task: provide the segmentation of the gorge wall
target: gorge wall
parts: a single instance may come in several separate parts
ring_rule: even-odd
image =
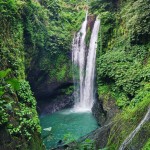
[[[148,110],[150,104],[149,95],[150,83],[149,85],[150,78],[149,74],[150,66],[150,12],[149,1],[140,0],[132,1],[134,0],[121,1],[123,0],[113,1],[105,1],[95,1],[91,3],[91,11],[96,14],[100,16],[101,20],[101,33],[99,37],[99,46],[97,58],[97,91],[99,99],[103,105],[103,109],[105,110],[108,117],[114,112],[114,119],[111,120],[112,123],[109,129],[109,133],[107,139],[106,145],[102,147],[99,143],[100,148],[106,147],[109,149],[113,149],[117,150],[124,141],[136,128],[144,117]],[[149,121],[142,126],[137,134],[133,137],[131,141],[124,149],[137,149],[135,150],[147,149],[149,146],[149,140],[150,134],[149,130],[150,126]],[[115,104],[119,111],[113,110]]]
[[[22,150],[26,149],[39,150],[45,149],[41,137],[40,138],[41,128],[39,122],[38,115],[36,110],[37,102],[43,96],[43,101],[48,98],[55,95],[54,91],[58,94],[64,93],[69,95],[73,89],[71,87],[72,83],[70,52],[70,48],[74,32],[78,30],[84,18],[84,13],[83,9],[85,4],[84,2],[76,1],[67,4],[65,1],[61,1],[54,3],[50,0],[35,1],[33,0],[10,0],[6,1],[2,0],[0,3],[0,68],[0,98],[1,102],[0,107],[0,149],[5,150],[19,149]],[[34,95],[37,99],[35,100]],[[33,92],[35,92],[33,97]]]

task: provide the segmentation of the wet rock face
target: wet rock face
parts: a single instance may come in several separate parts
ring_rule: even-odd
[[[37,110],[39,114],[48,114],[53,113],[64,108],[72,107],[73,103],[73,98],[72,94],[68,95],[63,92],[62,91],[67,89],[72,86],[73,86],[73,80],[68,78],[66,81],[59,81],[55,80],[51,81],[49,76],[43,72],[35,68],[35,70],[32,70],[28,76],[28,80],[29,80],[32,90],[33,91],[37,101]],[[42,77],[41,79],[40,81],[40,77]]]
[[[114,100],[110,98],[106,100],[105,101],[105,97],[101,96],[102,97],[97,98],[97,100],[93,106],[92,110],[93,114],[97,120],[98,124],[101,126],[108,124],[110,121],[111,123],[112,118],[119,112],[119,110],[115,103],[115,100]]]
[[[115,100],[110,97],[109,96],[108,101],[107,99],[104,103],[103,101],[103,106],[104,110],[107,112],[106,118],[106,120],[105,124],[108,124],[115,116],[115,115],[119,113],[120,111],[116,105],[116,104]],[[102,97],[100,97],[100,99],[105,99]]]
[[[48,100],[43,102],[42,104],[41,100],[38,105],[38,107],[39,105],[38,110],[41,115],[50,114],[63,109],[72,107],[74,104],[73,94],[69,95],[60,95],[56,97],[51,100],[51,99]]]
[[[47,84],[43,84],[43,86],[39,88],[39,92],[36,92],[37,105],[37,109],[39,114],[48,114],[53,113],[60,110],[65,108],[69,108],[73,106],[74,104],[73,90],[70,94],[66,94],[65,92],[62,92],[70,87],[72,87],[72,83],[67,82],[69,83],[64,83],[52,84],[52,83],[45,85]]]
[[[99,101],[99,100],[95,102],[92,109],[92,112],[97,121],[100,126],[102,126],[106,121],[106,117],[107,113],[103,108],[102,101]]]
[[[51,100],[55,99],[52,97],[56,97],[58,94],[58,96],[61,95],[62,95],[62,94],[61,90],[64,89],[65,89],[73,85],[74,84],[70,81],[66,81],[68,82],[50,82],[49,84],[49,82],[41,84],[40,87],[37,88],[35,92],[35,97],[36,95],[37,100],[47,99],[51,99]]]
[[[55,79],[51,79],[51,78],[47,72],[39,69],[38,65],[37,67],[38,62],[36,60],[32,65],[30,69],[27,70],[27,79],[29,82],[32,90],[37,100],[48,99],[51,97],[52,97],[57,94],[59,95],[61,89],[67,88],[68,87],[72,85],[73,85],[73,80],[70,76],[66,76],[66,78],[62,80],[58,80],[55,78],[55,74],[53,77]],[[70,59],[71,55],[70,53],[70,57],[68,56]]]
[[[87,19],[88,21],[87,28],[90,28],[92,30],[94,25],[95,19],[96,21],[96,16],[94,15],[89,15]]]
[[[111,128],[113,125],[113,124],[112,120],[119,111],[119,110],[115,103],[115,99],[114,101],[111,97],[106,100],[107,99],[103,96],[99,97],[97,97],[97,100],[94,105],[92,109],[92,112],[93,114],[97,120],[97,121],[100,126],[101,127],[92,132],[86,137],[85,136],[84,140],[88,138],[89,139],[93,140],[95,142],[96,148],[97,149],[106,147],[108,141]]]
[[[112,125],[112,123],[108,123],[110,124],[105,125],[100,128],[99,128],[92,132],[81,140],[84,141],[87,139],[90,139],[94,141],[96,148],[96,150],[101,149],[106,147],[109,137],[110,132]]]

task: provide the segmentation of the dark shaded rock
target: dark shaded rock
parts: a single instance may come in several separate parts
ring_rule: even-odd
[[[71,81],[63,82],[59,82],[55,81],[57,82],[53,82],[47,83],[49,82],[41,84],[40,87],[37,88],[35,92],[35,95],[38,100],[41,99],[45,98],[46,99],[50,97],[55,97],[55,95],[60,95],[61,93],[61,89],[64,89],[68,87],[73,85],[73,82]]]
[[[119,110],[115,103],[115,99],[114,101],[112,98],[108,98],[107,101],[105,97],[99,97],[97,101],[94,104],[92,110],[93,114],[97,120],[98,124],[101,126],[102,126],[109,123],[112,119],[119,111]]]
[[[63,143],[62,139],[61,141],[60,139],[57,144],[59,145]]]
[[[105,125],[102,127],[97,129],[81,139],[81,141],[86,141],[84,140],[89,139],[93,140],[96,146],[96,150],[101,149],[99,148],[104,148],[106,145],[108,141],[109,136],[112,125],[112,123],[108,123],[110,124]]]
[[[71,147],[69,149],[69,145],[65,144],[67,145],[59,146],[57,148],[53,148],[50,150],[67,150],[65,149],[69,150]]]
[[[87,29],[89,27],[92,31],[96,18],[96,16],[94,15],[88,15],[87,22],[88,20]]]
[[[57,79],[51,80],[48,74],[43,71],[41,71],[37,68],[35,66],[35,68],[29,71],[28,78],[29,81],[33,92],[34,92],[34,96],[36,97],[37,103],[37,111],[41,114],[43,114],[52,113],[61,109],[71,107],[73,104],[73,97],[70,95],[72,94],[68,95],[64,92],[73,85],[73,83],[72,79],[67,78],[66,80],[60,81],[55,80]]]
[[[99,101],[99,100],[95,102],[92,109],[92,112],[97,121],[100,126],[102,126],[106,121],[107,112],[103,109],[102,101]]]
[[[67,79],[63,81],[61,81],[53,80],[52,82],[48,74],[43,71],[40,71],[36,68],[34,68],[34,69],[30,71],[28,75],[28,79],[30,83],[32,90],[33,91],[37,101],[37,110],[39,113],[40,114],[44,114],[51,113],[55,112],[64,108],[72,107],[73,103],[73,96],[69,95],[67,95],[64,91],[66,90],[73,85],[73,83],[72,79],[67,78]]]
[[[115,116],[117,114],[121,111],[119,110],[117,104],[116,106],[116,101],[110,97],[107,99],[103,98],[105,97],[100,97],[99,100],[102,101],[103,105],[104,112],[105,110],[107,112],[106,116],[106,120],[105,124],[109,124]]]
[[[38,103],[39,109],[39,113],[43,115],[46,114],[48,114],[53,113],[57,111],[65,108],[69,108],[73,106],[74,104],[74,100],[73,95],[60,95],[56,97],[57,98],[46,100],[48,101],[39,101],[39,105]]]
[[[45,146],[44,146],[39,134],[38,133],[34,133],[32,136],[32,140],[28,141],[27,141],[25,137],[21,138],[20,136],[17,137],[16,135],[15,139],[13,136],[12,138],[10,134],[5,127],[1,126],[0,135],[0,150],[26,150],[24,149],[29,150],[45,150]]]
[[[46,99],[50,99],[50,97],[61,94],[61,89],[64,89],[68,87],[73,85],[73,81],[72,78],[68,77],[65,77],[67,78],[60,81],[59,82],[56,78],[55,80],[55,76],[53,77],[54,79],[51,79],[48,73],[44,71],[40,70],[39,69],[36,65],[38,64],[34,63],[33,64],[29,70],[27,74],[28,74],[27,78],[30,84],[32,90],[37,100]]]

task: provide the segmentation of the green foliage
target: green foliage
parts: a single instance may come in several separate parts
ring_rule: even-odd
[[[49,74],[49,78],[50,76],[51,81],[57,80],[58,81],[62,81],[62,80],[64,81],[68,79],[69,77],[70,79],[72,74],[71,70],[68,70],[68,65],[71,67],[71,62],[69,62],[70,60],[66,59],[67,58],[63,55],[59,55],[56,60],[53,60],[53,64],[51,64],[51,67],[46,71],[50,71],[48,72]],[[70,63],[68,64],[67,63],[68,62]]]
[[[8,126],[8,131],[9,131],[11,135],[19,136],[20,135],[26,137],[29,141],[32,137],[32,135],[35,131],[39,133],[40,133],[41,129],[38,118],[36,110],[36,103],[35,98],[34,98],[29,86],[28,82],[24,81],[20,81],[20,89],[18,91],[19,102],[18,103],[19,108],[16,107],[14,112],[15,118],[15,125],[14,123],[10,121],[10,124]]]
[[[23,9],[25,2],[23,1],[17,0],[10,0],[6,1],[2,0],[0,2],[0,13],[1,11],[0,20],[0,25],[1,23],[0,30],[0,45],[1,53],[0,57],[1,61],[1,66],[0,68],[4,70],[8,68],[11,68],[12,72],[15,76],[20,78],[23,77],[24,77],[24,73],[23,56],[24,55],[23,50],[23,30],[22,23],[20,20],[21,13],[21,9]]]
[[[19,103],[20,109],[15,109],[14,115],[15,115],[16,122],[14,125],[14,123],[10,121],[10,122],[7,128],[8,128],[9,133],[14,136],[23,136],[28,140],[30,140],[32,138],[32,134],[36,131],[40,133],[40,127],[38,117],[35,115],[37,115],[35,111],[28,107],[24,104]],[[17,122],[17,126],[16,124]]]
[[[109,148],[104,148],[102,149],[98,149],[101,150],[109,150]]]
[[[65,134],[63,138],[63,142],[66,144],[68,144],[76,140],[76,139],[72,134],[68,133],[69,134]]]
[[[109,41],[111,40],[113,32],[113,30],[115,26],[115,22],[114,13],[107,11],[103,12],[100,13],[101,25],[101,37],[103,40],[102,39],[101,44],[103,49],[103,53],[105,49],[108,45],[109,47]]]
[[[11,70],[9,69],[5,70],[4,72],[4,70],[0,71],[0,79],[5,78],[7,75]]]
[[[129,105],[130,102],[128,96],[123,92],[119,90],[116,86],[117,85],[111,84],[106,84],[102,83],[98,85],[98,95],[103,97],[103,102],[104,106],[106,102],[107,105],[107,101],[111,98],[111,99],[115,99],[116,101],[117,106],[120,108],[127,107],[125,106]]]
[[[150,150],[150,138],[145,145],[142,150]]]
[[[150,18],[150,9],[148,3],[150,2],[147,0],[138,0],[134,2],[132,1],[131,1],[127,3],[126,4],[121,12],[122,17],[123,21],[124,19],[125,25],[129,33],[131,38],[132,44],[145,44],[149,42],[150,34],[150,24],[149,26]]]
[[[112,132],[111,132],[108,144],[108,146],[115,145],[116,147],[117,148],[124,140],[136,127],[140,122],[141,121],[150,105],[150,94],[149,92],[150,84],[146,84],[142,89],[141,87],[140,93],[139,91],[133,100],[132,100],[130,105],[124,109],[124,111],[122,113],[115,117],[114,122],[115,120],[115,122],[112,128]],[[147,140],[145,139],[149,138],[146,133],[144,139]],[[136,104],[135,106],[135,102],[136,100]]]
[[[71,45],[74,32],[79,30],[82,20],[84,19],[85,13],[81,8],[81,12],[75,7],[73,7],[74,3],[70,2],[65,2],[60,0],[56,2],[49,0],[47,1],[41,1],[41,5],[35,2],[29,3],[25,6],[25,14],[24,18],[25,30],[25,40],[26,38],[25,44],[27,53],[26,54],[26,67],[31,69],[29,64],[33,63],[32,64],[34,70],[34,67],[38,68],[50,76],[52,80],[56,79],[57,80],[64,80],[64,76],[66,78],[71,76],[70,70],[71,64],[68,59],[70,54]],[[81,3],[83,6],[82,2],[78,2],[77,5]],[[59,69],[62,68],[62,70]]]
[[[95,150],[95,148],[94,141],[93,141],[90,139],[86,139],[85,141],[80,144],[79,145],[77,149],[82,150]]]
[[[99,52],[97,56],[97,79],[98,91],[99,97],[104,97],[104,104],[110,97],[116,100],[116,104],[121,108],[123,112],[115,117],[114,122],[108,143],[108,149],[117,149],[120,145],[125,139],[137,126],[144,116],[150,104],[149,84],[150,80],[150,47],[150,40],[149,42],[150,34],[150,14],[149,4],[148,0],[140,0],[112,1],[96,0],[91,2],[92,8],[92,12],[100,16],[101,20],[101,34],[99,37],[100,45],[98,48]],[[148,142],[149,128],[149,124],[146,124],[133,139],[132,142],[133,145],[139,143],[139,140],[143,146],[147,140]],[[144,138],[139,136],[144,132]]]
[[[6,111],[3,107],[2,105],[4,104],[3,100],[0,105],[1,105],[0,108],[1,109],[0,113],[0,117],[1,121],[0,120],[0,125],[2,125],[8,122],[8,115]]]
[[[19,99],[21,103],[24,103],[28,106],[35,108],[36,104],[36,102],[35,98],[34,98],[32,93],[30,87],[29,83],[26,81],[21,81],[20,84],[20,88],[18,92]]]
[[[63,80],[65,76],[71,76],[70,69],[71,68],[69,60],[69,56],[73,34],[79,29],[82,21],[83,21],[85,14],[82,7],[85,7],[85,2],[76,1],[66,2],[60,0],[56,3],[50,0],[48,1],[40,1],[42,2],[20,0],[18,1],[14,0],[10,0],[6,1],[2,0],[0,3],[1,16],[0,21],[1,26],[0,29],[1,36],[0,40],[1,46],[1,54],[0,58],[2,63],[1,69],[11,68],[15,76],[20,78],[25,78],[24,71],[25,67],[23,62],[25,61],[27,71],[32,70],[36,67],[43,71],[45,75],[46,74],[52,75],[51,71],[59,72],[55,78],[55,74],[51,77],[59,80]],[[58,71],[58,67],[57,62],[63,65],[63,71]],[[63,56],[63,60],[58,58]],[[77,11],[81,7],[81,11]],[[24,61],[24,55],[26,59]]]
[[[149,83],[145,83],[141,88],[141,89],[138,90],[137,93],[133,99],[132,98],[131,105],[133,107],[137,106],[135,105],[137,104],[144,100],[146,100],[144,99],[148,96],[146,95],[149,95],[150,90],[150,86]]]
[[[39,133],[40,133],[40,127],[38,118],[36,110],[36,102],[33,96],[29,86],[28,82],[24,81],[19,81],[16,79],[9,78],[10,69],[8,69],[4,71],[0,71],[0,84],[1,82],[0,91],[1,95],[0,96],[0,125],[1,127],[5,127],[12,136],[22,136],[28,140],[32,139],[32,135],[35,131]],[[19,96],[15,95],[17,90]]]
[[[23,55],[24,57],[23,46],[23,28],[21,23],[19,19],[17,22],[17,18],[14,18],[11,22],[11,18],[10,20],[5,20],[5,18],[1,18],[3,19],[0,19],[0,25],[1,23],[0,30],[0,35],[1,33],[0,40],[0,50],[1,56],[0,54],[1,66],[1,70],[4,70],[8,68],[11,68],[12,72],[12,74],[16,77],[20,78],[24,78],[24,60]]]
[[[100,57],[102,58],[97,61],[98,70],[98,77],[99,79],[103,78],[103,80],[107,82],[111,82],[115,81],[116,86],[124,91],[128,94],[134,95],[135,90],[138,89],[139,85],[140,77],[139,72],[142,68],[142,67],[137,61],[132,59],[130,56],[126,57],[127,55],[125,52],[121,51],[117,51],[113,52],[110,52]]]
[[[19,12],[21,8],[22,8],[25,3],[24,1],[20,0],[6,0],[8,1],[1,0],[0,2],[0,6],[1,18],[10,19],[8,20],[14,21],[12,20],[16,17],[19,17]]]
[[[4,79],[10,71],[10,69],[6,69],[8,70],[3,71],[5,70],[1,71],[0,72],[0,83],[1,81],[0,90],[0,96],[2,96],[5,92],[4,85],[1,84],[5,84],[5,83]]]
[[[74,89],[74,86],[69,86],[68,88],[64,89],[62,89],[62,91],[65,95],[69,95],[73,93]]]
[[[115,7],[116,3],[115,4],[113,0],[93,0],[93,2],[92,0],[90,4],[92,13],[100,13],[106,11],[114,11],[116,6]]]
[[[4,125],[4,124],[8,123],[9,119],[8,121],[9,116],[9,112],[13,112],[12,106],[13,100],[12,96],[10,95],[12,94],[14,95],[15,94],[14,91],[19,89],[19,84],[17,80],[15,79],[10,79],[8,78],[8,74],[9,74],[11,70],[9,69],[6,70],[4,71],[5,70],[0,71],[0,111],[1,109],[0,114],[0,126]]]
[[[18,80],[13,78],[11,79],[7,79],[6,82],[10,85],[12,85],[10,86],[14,89],[12,90],[19,90],[20,86]]]

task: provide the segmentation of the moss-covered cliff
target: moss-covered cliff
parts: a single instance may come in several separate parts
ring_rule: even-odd
[[[100,16],[101,20],[101,33],[99,37],[99,52],[97,56],[97,77],[98,93],[99,97],[103,97],[103,103],[105,104],[108,99],[112,98],[123,113],[116,115],[113,126],[112,126],[107,145],[108,149],[118,149],[121,144],[127,137],[136,127],[144,117],[150,105],[150,92],[149,94],[150,86],[150,40],[150,9],[148,0],[128,0],[124,1],[120,0],[116,1],[106,1],[103,0],[99,1],[95,1],[91,3],[91,8],[92,12]],[[147,122],[136,135],[133,139],[131,143],[127,145],[128,149],[142,149],[143,147],[148,148],[147,144],[150,136],[149,128],[150,129],[149,123]]]
[[[50,82],[65,81],[71,77],[71,65],[69,57],[70,57],[70,47],[74,31],[78,30],[81,24],[84,14],[82,10],[84,9],[84,2],[76,1],[69,2],[60,0],[56,1],[50,0],[43,0],[39,1],[33,0],[1,0],[0,3],[0,71],[0,135],[0,149],[3,150],[15,149],[24,150],[39,150],[45,149],[42,143],[40,136],[41,129],[36,110],[36,101],[31,91],[30,84],[34,90],[38,86],[43,82]],[[29,86],[29,84],[27,80],[31,81]]]

